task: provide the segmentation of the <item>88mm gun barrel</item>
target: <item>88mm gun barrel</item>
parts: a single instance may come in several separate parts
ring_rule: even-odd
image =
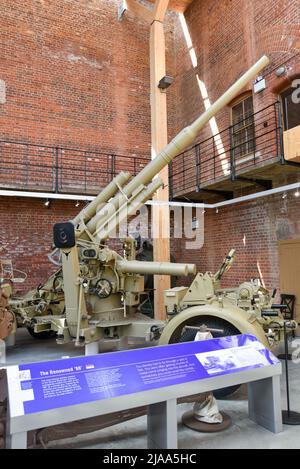
[[[255,64],[236,82],[214,103],[197,119],[189,126],[183,129],[147,166],[124,187],[121,193],[117,193],[110,201],[110,204],[116,211],[139,186],[146,185],[167,165],[179,154],[192,144],[203,127],[223,108],[231,102],[234,98],[238,96],[246,85],[256,77],[269,62],[268,57],[264,56]],[[87,224],[88,230],[92,233],[96,232],[96,227],[103,224],[109,216],[104,206]]]
[[[95,216],[98,207],[102,204],[107,202],[111,198],[119,191],[120,187],[124,185],[131,178],[131,174],[128,172],[124,172],[122,171],[99,193],[97,197],[84,208],[80,212],[72,221],[75,226],[82,222],[88,221]]]

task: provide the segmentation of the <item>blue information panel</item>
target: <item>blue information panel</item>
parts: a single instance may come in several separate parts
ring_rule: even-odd
[[[255,368],[269,366],[279,363],[275,356],[260,343],[255,336],[247,335],[239,335],[210,340],[185,343],[89,356],[8,367],[7,372],[9,389],[11,417],[29,414],[47,410],[107,399],[140,392],[184,383]]]

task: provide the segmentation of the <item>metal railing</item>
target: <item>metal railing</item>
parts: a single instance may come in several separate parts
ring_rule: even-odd
[[[143,156],[132,156],[54,146],[49,146],[5,140],[0,141],[0,188],[5,189],[61,193],[87,194],[91,195],[97,193],[111,181],[114,176],[124,169],[135,175],[148,163],[149,159]]]
[[[97,193],[111,181],[113,177],[121,171],[126,170],[135,175],[150,161],[146,156],[133,156],[55,146],[51,146],[4,140],[0,140],[0,188],[5,189],[61,193],[85,194],[92,195]],[[225,179],[234,179],[241,173],[247,172],[261,163],[276,159],[284,162],[282,138],[282,131],[280,103],[276,102],[248,117],[246,124],[252,126],[250,139],[238,142],[236,136],[241,125],[245,124],[245,120],[237,123],[221,131],[217,134],[196,144],[177,156],[169,166],[169,186],[171,199],[194,192],[199,192],[203,186]]]
[[[194,145],[176,157],[170,165],[169,172],[170,181],[169,185],[171,198],[194,192],[199,192],[202,187],[226,179],[235,180],[239,174],[247,172],[265,162],[276,159],[284,163],[282,139],[282,125],[280,103],[276,102],[255,113],[243,120],[221,131],[215,135]],[[251,137],[247,138],[248,133],[245,129],[241,136],[240,128],[251,128]]]

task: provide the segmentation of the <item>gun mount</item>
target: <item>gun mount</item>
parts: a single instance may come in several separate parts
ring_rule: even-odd
[[[220,288],[220,282],[223,276],[233,265],[236,250],[232,249],[224,260],[219,270],[214,274],[208,272],[204,274],[198,273],[190,287],[177,287],[165,291],[165,306],[170,320],[164,329],[161,339],[162,344],[176,342],[180,340],[185,327],[205,324],[211,327],[219,327],[226,331],[225,335],[234,335],[238,333],[254,334],[270,349],[283,339],[283,332],[284,318],[282,314],[280,305],[274,304],[274,298],[267,289],[262,286],[259,278],[243,283],[237,287],[224,289]],[[290,321],[287,326],[291,329],[297,329],[297,321]],[[189,334],[189,341],[193,335]]]
[[[161,178],[155,176],[179,154],[192,144],[202,128],[223,108],[242,92],[243,88],[258,75],[269,62],[268,57],[263,57],[234,84],[207,110],[189,126],[184,129],[138,174],[133,179],[129,172],[122,172],[86,207],[71,221],[54,225],[54,240],[61,267],[45,283],[21,298],[13,298],[10,302],[10,307],[15,314],[19,326],[26,326],[33,336],[46,337],[57,332],[57,341],[62,344],[73,340],[77,346],[104,339],[119,339],[123,337],[142,337],[150,341],[157,340],[166,322],[151,319],[138,312],[141,296],[144,292],[144,275],[159,274],[177,276],[185,276],[196,273],[194,265],[186,264],[146,262],[136,261],[135,241],[129,237],[123,240],[123,257],[105,244],[109,237],[152,196],[162,184]],[[228,267],[227,263],[210,282],[215,285]],[[194,282],[198,281],[199,273]]]

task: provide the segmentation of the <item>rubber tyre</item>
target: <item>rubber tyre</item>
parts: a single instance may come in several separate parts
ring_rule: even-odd
[[[203,318],[203,321],[198,327],[202,324],[205,324],[207,327],[223,329],[225,333],[212,333],[213,337],[215,338],[240,334],[240,333],[235,327],[223,320],[215,318]],[[231,395],[239,389],[241,385],[236,385],[225,388],[218,389],[213,391],[213,393],[216,399],[222,399]],[[186,330],[181,336],[179,342],[185,342],[194,341],[197,331],[193,330]]]
[[[27,329],[30,335],[36,339],[46,340],[52,338],[56,335],[56,332],[54,331],[44,331],[39,333],[35,333],[32,327],[27,327]]]

